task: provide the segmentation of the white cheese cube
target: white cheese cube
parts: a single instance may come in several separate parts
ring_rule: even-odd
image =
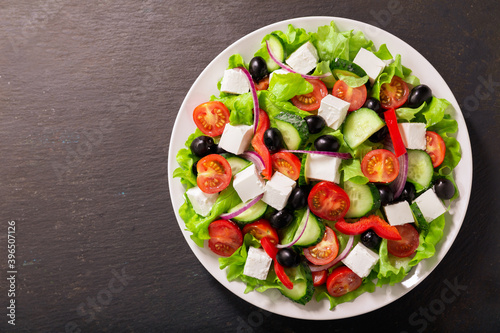
[[[412,149],[416,149],[425,150],[426,148],[426,123],[398,123],[399,130],[404,144],[406,148]]]
[[[247,260],[246,260],[243,273],[244,275],[255,278],[261,280],[265,280],[268,274],[272,260],[263,249],[259,249],[252,246],[250,246],[248,252]]]
[[[228,152],[238,155],[244,152],[249,145],[253,135],[253,127],[246,125],[238,125],[234,126],[227,123],[224,128],[224,130],[219,143],[219,146]]]
[[[389,205],[384,206],[384,210],[389,223],[393,226],[406,224],[415,222],[409,203],[405,200],[404,201]]]
[[[426,191],[414,200],[421,212],[427,222],[430,222],[436,218],[440,216],[446,212],[446,208],[442,202],[435,193],[432,188]]]
[[[316,68],[319,57],[316,49],[313,44],[308,41],[291,54],[286,61],[286,62],[292,69],[301,74],[307,74],[312,70]]]
[[[233,186],[240,198],[244,203],[256,197],[264,192],[265,185],[264,181],[257,171],[256,167],[252,164],[235,175],[233,182]]]
[[[382,72],[386,65],[386,63],[371,52],[361,47],[353,61],[353,62],[362,68],[366,73],[369,77],[370,83],[374,84],[373,83],[378,76]]]
[[[318,110],[318,115],[322,117],[325,121],[328,127],[337,130],[343,122],[350,106],[350,103],[343,100],[334,96],[329,94],[321,100],[320,106]]]
[[[279,172],[275,172],[270,181],[266,183],[264,195],[262,199],[265,203],[278,210],[283,209],[286,205],[289,197],[293,189],[296,185],[296,182],[288,177]]]
[[[269,78],[269,83],[271,83],[273,75],[276,74],[287,74],[291,73],[283,69],[278,69],[270,73]]]
[[[218,193],[211,194],[203,193],[199,187],[192,187],[185,192],[195,212],[200,215],[205,217],[209,214],[218,197]]]
[[[323,180],[332,182],[339,183],[340,179],[340,175],[339,168],[342,160],[340,158],[319,154],[310,153],[307,157],[306,168],[306,178],[317,180]]]
[[[242,94],[246,93],[250,91],[250,84],[246,75],[240,70],[236,68],[225,70],[221,85],[220,91],[233,94]]]
[[[361,243],[358,243],[342,261],[345,265],[361,278],[368,276],[374,265],[379,261],[379,255],[369,249]]]

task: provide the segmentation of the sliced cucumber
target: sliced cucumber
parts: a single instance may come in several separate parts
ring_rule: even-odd
[[[272,53],[279,61],[283,62],[285,58],[285,50],[280,38],[277,36],[273,34],[271,34],[268,40],[270,49]],[[271,72],[280,68],[281,68],[270,56],[269,57],[266,61],[267,67],[269,72]]]
[[[331,63],[330,67],[335,76],[339,73],[349,76],[362,77],[368,74],[366,74],[366,73],[361,67],[354,63],[344,59],[341,59],[337,58]]]
[[[394,267],[398,270],[400,270],[402,266],[403,267],[406,274],[410,272],[409,271],[413,268],[409,264],[412,258],[412,256],[408,257],[402,257],[404,258],[397,257],[389,253],[388,256],[389,261],[393,267]]]
[[[321,241],[324,235],[325,229],[324,224],[317,219],[316,216],[309,212],[309,215],[307,223],[306,228],[301,236],[300,234],[304,227],[307,218],[307,214],[303,214],[302,218],[295,232],[293,240],[300,236],[295,244],[295,246],[308,247],[316,244]]]
[[[229,164],[230,164],[232,172],[232,175],[234,175],[242,170],[251,164],[252,163],[242,158],[235,156],[231,154],[225,154],[222,156],[225,157]],[[223,156],[225,155],[227,155],[227,156]]]
[[[407,180],[414,184],[417,192],[421,192],[421,191],[430,187],[434,171],[434,170],[431,158],[425,151],[421,150],[407,150],[408,154],[408,171]]]
[[[301,161],[301,168],[299,177],[298,181],[298,185],[300,186],[304,186],[309,184],[309,181],[307,177],[305,176],[307,171],[306,169],[308,162],[307,164],[307,159],[309,155],[309,154],[304,153],[302,156]],[[310,146],[305,149],[307,150],[311,150],[311,146]]]
[[[380,195],[378,190],[375,185],[370,183],[366,184],[358,184],[347,181],[344,184],[344,189],[348,196],[350,200],[350,206],[345,216],[347,218],[356,218],[364,216],[373,211],[377,210],[380,206]]]
[[[312,274],[309,268],[305,263],[301,263],[300,265],[294,268],[289,268],[285,270],[287,275],[293,283],[293,289],[282,288],[280,291],[286,297],[295,302],[303,305],[310,301],[314,293],[314,287],[313,283]]]
[[[344,125],[344,139],[350,148],[354,149],[360,145],[365,141],[373,134],[386,125],[385,124],[375,111],[367,108],[362,108],[350,113],[346,118]]]
[[[240,222],[245,224],[251,222],[255,221],[262,217],[265,213],[267,209],[268,205],[261,200],[260,200],[249,208],[240,214],[233,218],[235,221]],[[243,207],[246,203],[240,203],[234,207],[229,210],[228,213],[234,212]]]
[[[428,231],[429,227],[429,223],[426,220],[419,208],[416,202],[415,202],[410,205],[411,209],[415,219],[415,221],[419,230],[424,232],[424,236]]]
[[[282,134],[283,140],[288,149],[295,150],[300,148],[304,142],[306,142],[309,136],[308,128],[306,123],[300,116],[290,113],[282,112],[275,117],[276,125]]]

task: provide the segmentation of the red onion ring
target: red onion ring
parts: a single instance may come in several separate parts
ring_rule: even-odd
[[[349,153],[330,152],[328,151],[316,151],[298,150],[281,150],[284,152],[296,153],[300,153],[317,154],[324,155],[332,157],[336,157],[342,159],[348,159],[352,158],[351,154]]]
[[[262,172],[265,167],[264,161],[263,160],[261,156],[257,153],[253,151],[247,151],[239,155],[240,156],[252,162],[256,167],[259,173]]]
[[[243,207],[232,213],[228,213],[222,214],[219,216],[221,219],[228,220],[233,218],[239,215],[251,207],[255,204],[260,200],[261,200],[264,195],[265,194],[261,194],[259,195],[243,206]]]
[[[302,229],[298,237],[293,240],[290,243],[286,244],[278,244],[276,247],[280,249],[283,248],[287,248],[293,246],[302,236],[307,226],[309,218],[310,210],[308,206],[305,214],[307,214],[306,216],[306,220]]]
[[[310,268],[312,272],[316,272],[321,271],[328,269],[332,267],[342,260],[346,258],[352,247],[354,243],[354,236],[349,234],[349,238],[345,248],[340,255],[339,255],[331,262],[325,265],[318,266],[310,264],[309,265]]]
[[[406,183],[408,170],[408,154],[407,152],[399,157],[398,156],[399,166],[400,166],[399,173],[395,180],[392,182],[390,186],[394,193],[394,199],[397,199],[401,194],[404,189]]]
[[[243,67],[238,67],[246,76],[250,84],[250,89],[251,91],[254,104],[254,125],[253,123],[254,130],[254,134],[256,132],[259,120],[259,103],[257,93],[254,82],[252,78],[250,73]]]

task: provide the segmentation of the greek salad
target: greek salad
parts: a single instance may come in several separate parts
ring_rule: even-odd
[[[361,31],[341,31],[332,23],[312,32],[289,25],[287,31],[275,31],[263,37],[260,47],[247,63],[240,54],[233,54],[218,83],[219,95],[210,97],[193,110],[193,120],[197,128],[177,155],[178,168],[172,173],[186,186],[185,201],[178,212],[193,240],[199,247],[207,246],[219,258],[220,268],[226,270],[228,281],[241,280],[247,285],[245,292],[277,289],[292,301],[301,304],[329,299],[331,309],[379,286],[398,283],[421,261],[434,255],[436,245],[442,238],[449,201],[459,196],[452,172],[461,158],[460,145],[453,136],[457,130],[457,123],[447,111],[449,102],[433,94],[428,82],[422,82],[405,66],[399,54],[393,55],[385,44],[376,47]]]

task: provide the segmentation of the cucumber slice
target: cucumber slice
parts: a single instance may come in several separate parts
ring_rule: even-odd
[[[366,74],[366,73],[361,67],[354,63],[344,59],[341,59],[337,58],[331,63],[330,67],[335,76],[338,78],[337,75],[339,73],[349,76],[362,77],[368,74]]]
[[[378,190],[375,185],[370,183],[366,184],[358,184],[347,181],[344,184],[344,189],[349,197],[350,201],[350,207],[345,216],[347,218],[356,218],[364,216],[373,211],[377,210],[380,206],[380,195]]]
[[[316,244],[321,241],[323,237],[325,232],[325,228],[324,224],[319,221],[316,216],[309,212],[309,216],[306,228],[301,236],[295,244],[295,246],[308,247]],[[304,226],[306,219],[306,214],[303,214],[302,218],[299,225],[295,231],[294,240],[298,237]]]
[[[262,217],[265,213],[267,209],[268,205],[261,200],[260,200],[245,211],[233,218],[234,221],[240,222],[244,224],[255,221]],[[243,207],[246,203],[240,203],[234,207],[229,210],[228,213],[234,212]]]
[[[425,151],[421,150],[408,150],[408,171],[407,180],[414,184],[417,192],[421,192],[421,191],[430,187],[434,171],[431,158]]]
[[[350,148],[354,149],[368,139],[373,134],[383,127],[385,124],[375,111],[367,108],[362,108],[350,113],[346,118],[343,129],[344,131],[344,139]]]
[[[314,293],[314,287],[313,283],[312,274],[309,268],[305,263],[301,263],[300,265],[294,268],[287,268],[285,272],[290,279],[293,283],[293,289],[282,288],[280,291],[286,297],[295,302],[303,305],[310,301]]]
[[[231,154],[222,154],[222,156],[226,158],[231,167],[232,173],[232,175],[234,175],[242,170],[251,164],[252,163],[242,158],[235,156]]]
[[[426,220],[419,208],[416,202],[415,202],[410,205],[411,209],[416,223],[419,230],[424,232],[424,235],[427,234],[429,228],[429,224]]]
[[[302,153],[301,164],[301,168],[299,177],[298,181],[298,185],[300,186],[304,186],[309,184],[309,179],[305,176],[307,172],[307,169],[306,169],[308,162],[307,164],[307,159],[309,155],[309,154],[304,153],[303,155]],[[309,146],[305,149],[310,151],[312,146]]]
[[[273,34],[271,34],[268,40],[270,49],[272,53],[279,61],[283,62],[285,58],[285,50],[280,38],[277,36]],[[271,72],[280,68],[281,68],[270,56],[269,57],[266,61],[267,67],[269,72]]]
[[[282,112],[275,117],[276,126],[282,134],[283,140],[288,149],[292,150],[296,150],[300,148],[304,142],[306,142],[309,136],[308,128],[306,123],[300,116],[290,113]]]

